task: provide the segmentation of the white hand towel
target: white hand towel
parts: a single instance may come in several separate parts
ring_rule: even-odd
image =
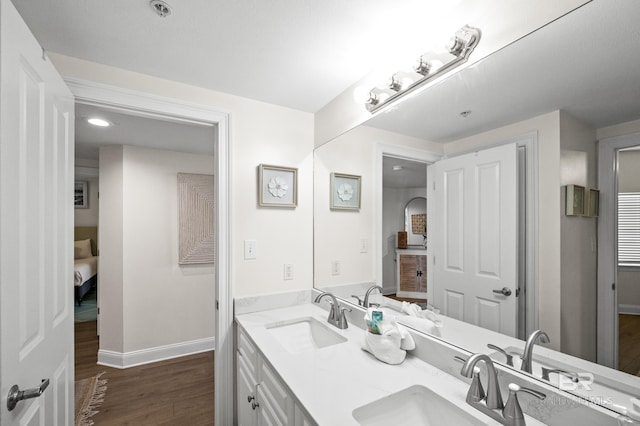
[[[411,304],[403,301],[401,311],[407,314],[407,316],[399,317],[401,323],[416,329],[425,333],[441,336],[441,330],[443,323],[436,312],[429,310],[424,310],[416,304]]]

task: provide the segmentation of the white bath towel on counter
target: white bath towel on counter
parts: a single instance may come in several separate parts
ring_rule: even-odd
[[[395,365],[403,362],[406,356],[406,351],[411,350],[415,348],[415,342],[409,332],[404,328],[396,323],[395,319],[390,320],[383,318],[382,324],[379,324],[380,334],[375,334],[365,331],[365,336],[362,348],[373,355],[378,359],[386,363]],[[369,308],[365,317],[365,321],[371,321],[371,312],[376,308]]]
[[[437,336],[441,336],[441,329],[443,324],[437,313],[428,309],[424,310],[416,304],[411,304],[403,301],[401,311],[407,314],[406,316],[398,317],[400,323],[413,328],[419,331]]]

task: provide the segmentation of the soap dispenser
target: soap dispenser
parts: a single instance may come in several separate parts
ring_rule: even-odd
[[[625,413],[618,417],[618,424],[621,426],[640,426],[640,399],[636,398],[630,398],[630,405],[626,408]]]

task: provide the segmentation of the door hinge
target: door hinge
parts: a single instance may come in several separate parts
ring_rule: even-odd
[[[220,301],[216,300],[216,310],[219,310],[219,302]]]
[[[435,182],[436,181],[432,182],[432,187],[435,192],[436,187]]]
[[[612,291],[615,291],[616,287],[615,288],[615,283],[612,283],[611,287]]]

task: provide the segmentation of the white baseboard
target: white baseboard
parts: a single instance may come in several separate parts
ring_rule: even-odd
[[[105,350],[98,350],[98,364],[115,368],[123,369],[136,366],[199,353],[214,350],[215,348],[215,337],[191,341],[146,349],[123,353]]]
[[[640,315],[640,305],[620,304],[619,304],[618,308],[618,312],[619,314],[623,314]]]

